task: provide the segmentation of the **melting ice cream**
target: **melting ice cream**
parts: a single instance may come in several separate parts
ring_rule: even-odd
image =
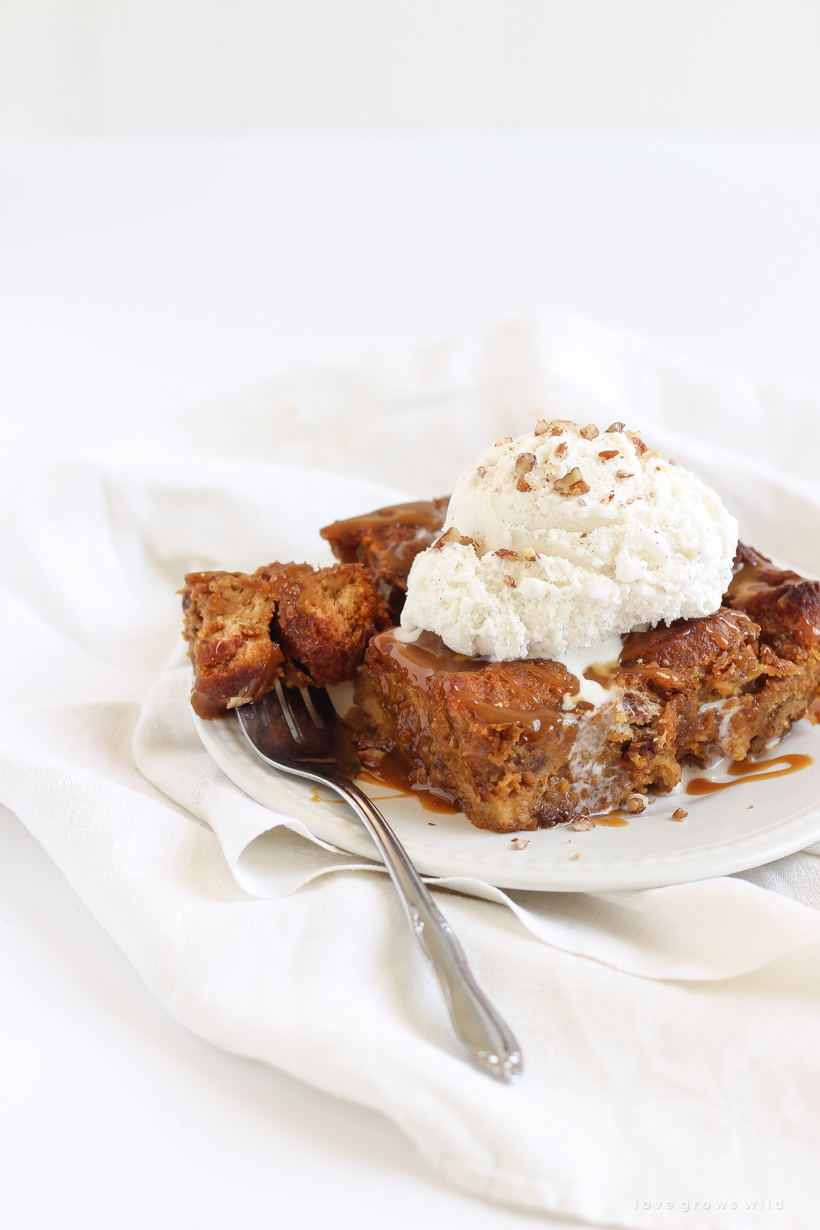
[[[690,473],[648,448],[637,434],[616,423],[603,433],[564,420],[540,421],[532,434],[497,442],[469,465],[456,484],[441,539],[414,560],[401,624],[407,636],[422,628],[438,633],[454,651],[497,660],[564,657],[642,626],[711,614],[717,610],[730,579],[739,528],[716,494]]]

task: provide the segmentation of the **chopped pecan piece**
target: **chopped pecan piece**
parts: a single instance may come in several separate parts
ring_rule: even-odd
[[[472,546],[478,554],[477,543],[471,538],[460,534],[456,527],[452,526],[433,544],[431,549],[440,549],[448,545],[453,545],[457,544],[465,546]]]
[[[555,480],[553,485],[555,490],[560,494],[565,496],[586,494],[591,489],[585,481],[578,467],[575,467],[562,477]]]
[[[436,550],[441,549],[447,545],[454,544],[459,541],[460,536],[458,530],[454,527],[450,527],[433,545],[432,549]]]

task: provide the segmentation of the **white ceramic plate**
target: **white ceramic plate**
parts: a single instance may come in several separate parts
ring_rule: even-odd
[[[417,868],[426,875],[473,877],[501,887],[548,891],[595,891],[656,887],[718,876],[753,867],[790,854],[820,840],[820,729],[803,719],[767,758],[794,753],[808,754],[814,761],[809,767],[778,779],[739,782],[730,789],[702,797],[679,793],[661,798],[622,828],[598,827],[585,833],[557,827],[519,835],[529,841],[525,849],[515,848],[510,836],[475,829],[464,815],[430,814],[415,798],[398,796],[387,787],[365,786],[397,833]],[[246,742],[236,718],[215,721],[194,720],[202,742],[226,775],[253,799],[279,813],[302,820],[315,836],[351,853],[376,859],[375,847],[353,811],[328,789],[271,769],[258,758]],[[681,806],[689,813],[684,821],[673,821],[670,814]],[[730,781],[719,772],[690,774]]]

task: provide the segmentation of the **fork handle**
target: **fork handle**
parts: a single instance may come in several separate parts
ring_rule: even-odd
[[[451,927],[440,912],[396,835],[377,807],[354,782],[334,782],[333,786],[350,804],[360,817],[377,846],[399,896],[420,948],[433,969],[443,994],[455,1040],[472,1063],[483,1072],[503,1081],[512,1081],[522,1074],[522,1061],[520,1049],[512,1032],[475,981],[462,948]]]

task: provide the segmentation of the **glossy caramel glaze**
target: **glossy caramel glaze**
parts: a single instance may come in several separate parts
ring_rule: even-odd
[[[457,653],[449,648],[438,635],[424,630],[416,641],[406,642],[398,639],[399,629],[393,628],[381,633],[374,638],[373,645],[378,652],[386,655],[397,664],[415,689],[426,692],[431,678],[435,675],[444,672],[479,671],[488,665],[485,660]]]
[[[332,543],[341,541],[351,536],[360,534],[363,530],[378,530],[391,526],[421,528],[433,531],[440,530],[444,522],[445,511],[439,505],[443,502],[423,501],[415,501],[388,507],[347,519],[338,521],[320,530],[321,536]]]
[[[702,618],[674,621],[668,626],[664,624],[645,632],[630,633],[625,638],[619,661],[622,668],[630,669],[635,665],[654,664],[664,667],[675,666],[682,653],[694,648],[694,642],[697,638],[706,637],[721,650],[730,650],[742,643],[745,630],[741,628],[736,615],[721,608],[718,612]]]
[[[446,680],[443,686],[444,693],[455,696],[475,719],[490,726],[516,725],[521,728],[521,739],[524,743],[545,738],[561,726],[563,719],[562,712],[544,704],[529,693],[523,698],[535,703],[536,708],[516,708],[480,700],[471,694],[471,690],[460,685],[458,680]]]
[[[479,721],[495,726],[514,724],[522,727],[522,739],[544,738],[562,724],[562,712],[553,705],[545,705],[543,698],[536,693],[547,689],[559,699],[578,690],[578,680],[559,664],[548,660],[528,660],[518,663],[494,663],[452,651],[437,634],[425,631],[413,642],[404,642],[396,638],[396,629],[390,629],[374,638],[375,649],[393,660],[416,691],[427,694],[432,678],[444,674],[454,675],[442,683],[443,692],[460,701]],[[478,672],[482,674],[482,683],[492,687],[501,685],[508,696],[518,701],[515,705],[490,703],[475,692],[465,677]]]

